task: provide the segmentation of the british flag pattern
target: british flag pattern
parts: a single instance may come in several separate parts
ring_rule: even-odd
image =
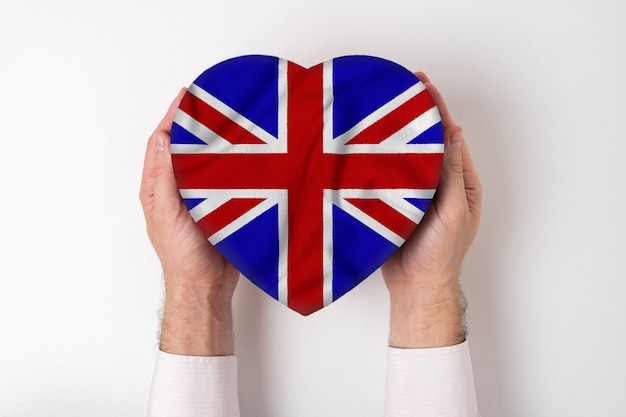
[[[307,68],[277,57],[251,55],[227,60],[208,69],[191,84],[178,109],[172,127],[172,160],[180,193],[192,216],[209,241],[247,278],[273,298],[304,315],[313,313],[341,297],[378,269],[407,239],[422,219],[435,193],[443,160],[443,129],[438,109],[423,83],[412,73],[401,66],[385,59],[367,56],[344,56]]]

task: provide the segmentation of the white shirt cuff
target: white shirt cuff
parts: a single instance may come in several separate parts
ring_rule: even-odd
[[[385,417],[477,417],[478,415],[471,359],[467,340],[458,345],[443,348],[411,349],[388,348],[388,364],[386,386]]]
[[[156,363],[152,383],[147,417],[240,417],[237,388],[237,361],[235,356],[219,356],[207,357],[176,355],[159,351]]]

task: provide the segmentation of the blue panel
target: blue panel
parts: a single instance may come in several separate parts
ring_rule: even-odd
[[[206,200],[206,198],[186,198],[188,199],[183,199],[183,201],[185,204],[188,210],[191,210],[199,204]]]
[[[215,246],[223,256],[227,259],[246,277],[269,295],[276,299],[278,298],[278,261],[279,255],[278,220],[278,206],[275,205],[243,227],[220,242]]]
[[[208,69],[195,80],[196,84],[274,136],[278,137],[278,58],[259,55],[250,55],[226,60]]]
[[[195,144],[206,145],[206,143],[198,138],[197,137],[175,122],[173,122],[171,130],[171,144]]]
[[[346,132],[369,114],[418,82],[417,77],[405,68],[395,63],[379,58],[364,56],[349,56],[333,59],[333,90],[334,94],[333,115],[333,138]]]
[[[432,126],[420,135],[415,138],[408,143],[411,144],[428,144],[435,143],[440,144],[444,143],[444,132],[441,121]]]
[[[426,212],[426,211],[430,204],[432,200],[430,199],[410,198],[405,198],[406,202],[407,201],[416,207],[420,210],[424,212]]]
[[[333,244],[334,248],[333,261],[333,301],[344,295],[381,266],[398,248],[393,244],[337,207],[333,205]]]

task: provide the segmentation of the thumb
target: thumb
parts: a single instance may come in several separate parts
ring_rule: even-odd
[[[443,166],[441,177],[441,186],[445,189],[445,193],[458,190],[464,190],[463,165],[463,153],[462,149],[463,135],[462,128],[456,126],[450,129],[445,135]]]
[[[177,203],[181,200],[174,174],[173,169],[170,150],[170,142],[169,135],[166,135],[162,132],[158,131],[154,133],[154,145],[155,155],[152,174],[154,185],[154,198],[155,208],[158,212],[161,209],[169,210],[172,203]]]

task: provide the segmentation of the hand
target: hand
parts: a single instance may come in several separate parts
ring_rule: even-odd
[[[482,188],[463,137],[463,130],[454,123],[441,95],[424,73],[418,73],[438,107],[442,118],[445,145],[443,169],[437,192],[430,207],[416,230],[400,249],[383,265],[382,270],[386,285],[390,293],[391,313],[390,346],[410,348],[444,346],[463,342],[465,335],[463,324],[463,309],[458,280],[462,261],[477,232],[481,210]]]
[[[147,146],[140,192],[140,198],[144,213],[149,238],[161,262],[164,274],[166,297],[161,336],[161,349],[167,352],[194,355],[225,355],[233,353],[232,330],[232,297],[240,274],[207,240],[190,215],[180,196],[173,171],[170,150],[170,132],[175,112],[186,90],[182,89],[150,138]]]

